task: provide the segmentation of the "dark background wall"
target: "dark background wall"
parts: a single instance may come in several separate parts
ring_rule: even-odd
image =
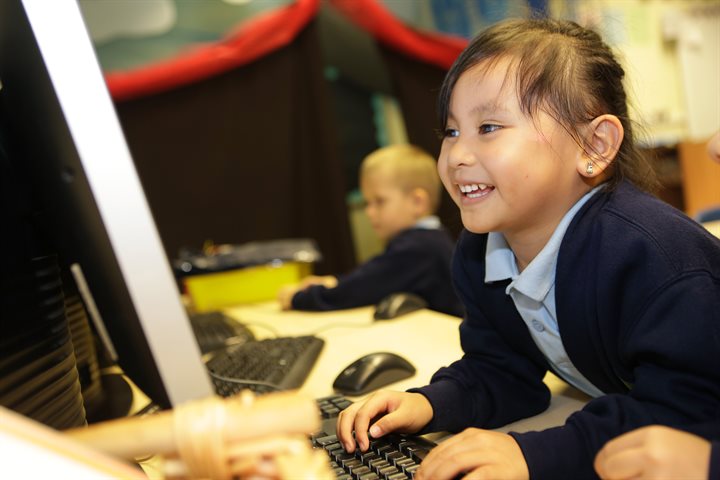
[[[328,89],[325,82],[316,26],[313,21],[292,44],[248,65],[197,83],[158,94],[116,103],[117,111],[168,255],[173,256],[182,248],[199,248],[208,240],[218,243],[234,243],[281,238],[315,238],[324,256],[319,270],[344,271],[352,267],[354,259],[345,203],[345,184],[334,125],[331,119]]]

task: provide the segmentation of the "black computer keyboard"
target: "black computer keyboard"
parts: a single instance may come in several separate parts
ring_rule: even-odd
[[[225,347],[229,345],[243,343],[247,341],[254,340],[254,336],[251,330],[240,322],[234,319],[228,317],[220,311],[209,311],[211,312],[194,313],[189,316],[191,325],[202,353],[205,354]]]
[[[283,337],[250,341],[237,345],[230,346],[216,352],[206,363],[217,393],[222,396],[230,396],[244,389],[249,389],[259,394],[268,392],[298,388],[303,384],[315,364],[325,342],[319,337],[309,336]]]
[[[322,431],[311,436],[313,448],[322,449],[328,454],[330,465],[338,480],[395,480],[412,479],[424,458],[436,444],[422,437],[396,434],[392,434],[371,440],[369,449],[365,452],[356,451],[352,455],[346,452],[338,441],[335,430],[338,413],[352,403],[341,395],[317,399],[322,417]]]

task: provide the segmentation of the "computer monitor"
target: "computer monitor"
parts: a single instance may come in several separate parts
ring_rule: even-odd
[[[166,255],[164,251],[76,0],[1,0],[0,8],[0,97],[9,119],[10,158],[30,173],[36,194],[42,198],[44,211],[52,221],[51,231],[63,259],[69,264],[79,265],[118,355],[118,362],[126,374],[157,404],[167,407],[212,394],[211,382],[205,368]]]

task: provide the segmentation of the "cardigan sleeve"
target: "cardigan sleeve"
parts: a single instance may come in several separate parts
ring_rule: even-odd
[[[719,242],[690,219],[654,198],[626,185],[597,198],[576,215],[564,238],[556,270],[556,299],[558,323],[567,353],[579,371],[606,394],[587,402],[583,409],[571,415],[563,426],[538,432],[512,433],[523,451],[532,477],[537,479],[567,477],[571,471],[573,478],[596,478],[591,466],[594,456],[608,440],[626,432],[650,424],[660,424],[685,430],[692,425],[706,424],[720,417],[720,252]]]
[[[387,295],[399,292],[410,292],[419,295],[428,302],[429,308],[451,314],[457,314],[461,309],[453,288],[450,276],[450,260],[454,245],[448,234],[443,230],[407,229],[391,241],[384,252],[372,258],[349,273],[338,277],[337,287],[312,286],[293,295],[292,304],[294,309],[303,310],[335,310],[376,304]]]
[[[412,279],[418,276],[423,267],[422,263],[415,261],[417,256],[413,251],[408,250],[400,252],[387,251],[371,259],[348,274],[338,277],[338,283],[336,287],[332,288],[316,285],[298,292],[293,296],[292,303],[294,309],[303,310],[317,310],[321,311],[343,309],[375,304],[385,296],[391,293],[406,290],[408,284],[412,284]]]
[[[720,441],[713,441],[711,445],[711,452],[709,474],[708,480],[720,480]]]
[[[626,381],[630,386],[629,392],[603,395],[590,401],[582,410],[570,416],[564,426],[539,432],[517,433],[512,434],[522,449],[533,478],[557,478],[567,471],[576,472],[573,478],[595,478],[591,466],[596,452],[610,439],[630,430],[650,424],[660,424],[682,428],[687,425],[711,421],[720,411],[720,349],[718,287],[707,275],[698,274],[664,287],[645,307],[645,311],[636,318],[632,328],[620,334],[616,342],[621,345],[619,354],[628,370]]]

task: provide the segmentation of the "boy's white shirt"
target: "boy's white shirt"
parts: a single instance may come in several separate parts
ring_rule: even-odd
[[[442,226],[440,219],[434,215],[430,215],[421,218],[415,223],[414,228],[435,229],[440,229]]]

